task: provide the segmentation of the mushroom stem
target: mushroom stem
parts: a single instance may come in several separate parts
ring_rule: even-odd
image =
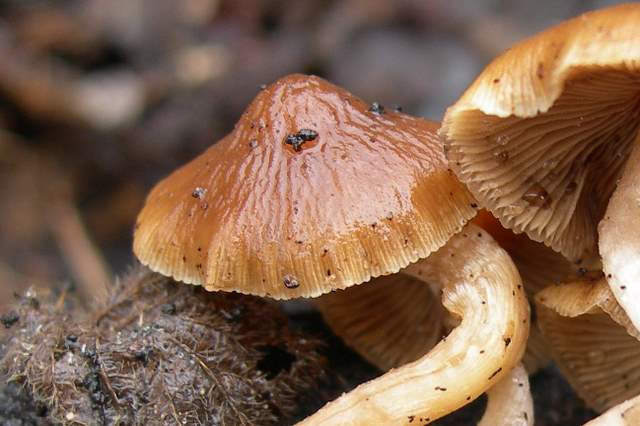
[[[637,225],[637,219],[640,215],[640,138],[637,138],[633,149],[617,187],[609,202],[605,217],[599,225],[600,243],[599,247],[602,258],[603,268],[609,285],[615,297],[637,329],[640,329],[640,306],[637,302],[640,298],[640,229]]]
[[[483,229],[469,224],[462,232],[452,237],[446,245],[428,258],[407,268],[405,272],[428,282],[441,285],[443,304],[453,315],[461,319],[460,325],[428,353],[417,361],[392,370],[378,378],[364,384],[327,405],[299,425],[339,425],[406,424],[416,420],[423,424],[429,423],[457,409],[479,396],[509,373],[520,360],[524,351],[529,329],[529,308],[518,271],[506,252]]]
[[[640,423],[640,396],[636,396],[615,406],[600,416],[588,422],[583,426],[632,426]]]
[[[534,415],[533,402],[530,390],[528,376],[527,372],[522,364],[519,364],[504,378],[487,392],[488,402],[486,410],[478,426],[493,426],[497,425],[506,426],[532,426],[534,422]]]

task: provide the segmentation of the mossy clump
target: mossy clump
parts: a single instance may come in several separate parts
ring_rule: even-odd
[[[324,364],[318,353],[319,342],[289,330],[287,318],[273,304],[255,297],[226,293],[208,293],[200,288],[181,284],[144,270],[136,270],[115,284],[111,297],[90,314],[83,314],[41,301],[30,291],[13,309],[19,319],[12,324],[4,340],[0,368],[10,382],[22,384],[36,403],[46,408],[48,419],[55,423],[97,425],[152,425],[283,424],[294,412],[305,395],[317,387],[318,382],[324,375]]]

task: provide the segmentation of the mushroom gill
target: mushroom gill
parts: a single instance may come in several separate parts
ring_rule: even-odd
[[[441,287],[443,305],[460,321],[460,325],[423,357],[414,362],[404,365],[360,386],[327,405],[300,423],[301,425],[334,424],[368,425],[375,424],[406,424],[413,420],[427,424],[455,410],[481,395],[508,374],[520,361],[525,348],[529,327],[529,308],[518,271],[506,252],[482,229],[471,224],[450,239],[446,245],[428,258],[406,268],[404,272]]]
[[[597,255],[597,226],[604,214],[640,125],[640,31],[637,23],[640,18],[640,4],[626,4],[585,14],[539,34],[513,47],[491,63],[455,105],[448,109],[441,130],[453,169],[483,206],[489,209],[507,227],[519,233],[525,232],[533,239],[544,243],[573,260]]]
[[[597,242],[596,227],[602,217],[640,122],[638,103],[640,96],[640,76],[619,70],[578,75],[566,83],[565,91],[546,113],[530,118],[509,117],[502,119],[485,115],[478,111],[461,113],[455,116],[457,121],[466,123],[449,130],[448,137],[452,140],[449,157],[461,180],[466,183],[477,198],[498,217],[505,226],[519,232],[526,232],[533,240],[543,242],[574,260],[595,255]],[[506,161],[500,155],[509,156]]]
[[[370,362],[384,371],[417,360],[437,344],[450,328],[446,323],[449,317],[439,299],[425,283],[401,272],[400,273],[377,278],[368,283],[333,292],[314,300],[323,317],[334,333],[341,337],[345,343]]]
[[[586,279],[579,281],[550,287],[537,294],[539,324],[545,337],[549,342],[554,358],[563,374],[589,406],[601,412],[640,393],[640,335],[613,296],[604,277],[594,281]]]

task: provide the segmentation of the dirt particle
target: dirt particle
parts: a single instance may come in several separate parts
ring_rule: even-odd
[[[491,374],[489,378],[488,379],[488,380],[492,380],[496,375],[502,371],[502,367],[499,368]]]
[[[384,114],[385,109],[384,106],[377,102],[373,102],[368,110],[368,111],[373,113],[377,115],[381,115]]]
[[[144,348],[144,349],[134,352],[134,356],[136,360],[141,362],[142,364],[146,366],[149,360],[153,354],[152,350],[148,348]]]
[[[447,388],[439,386],[437,386],[433,389],[440,391],[444,391],[443,392],[447,390]]]
[[[302,151],[302,145],[307,142],[315,140],[318,136],[318,132],[314,130],[310,129],[300,129],[297,133],[289,134],[285,139],[285,144],[289,145],[297,152]]]
[[[192,197],[198,199],[202,199],[205,195],[207,191],[207,189],[200,187],[196,187],[192,192]]]
[[[508,151],[504,150],[496,153],[494,153],[494,157],[501,163],[505,163],[509,160],[510,156]]]
[[[294,289],[299,287],[300,285],[298,281],[294,276],[286,274],[283,278],[283,283],[286,288],[290,289]]]
[[[574,193],[577,188],[578,184],[574,181],[568,184],[568,185],[565,189],[565,194],[570,194]]]
[[[12,327],[15,323],[19,321],[19,315],[14,311],[10,311],[9,313],[5,314],[0,317],[0,321],[4,326],[4,327],[8,329]]]
[[[176,307],[174,303],[165,303],[167,304],[162,304],[160,307],[160,309],[163,314],[170,315],[174,315],[176,312]]]

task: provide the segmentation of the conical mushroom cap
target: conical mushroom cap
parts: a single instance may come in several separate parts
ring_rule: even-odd
[[[233,291],[277,298],[309,297],[357,284],[378,276],[392,273],[440,248],[474,213],[472,196],[447,168],[441,143],[436,135],[437,124],[395,112],[385,113],[365,103],[342,89],[316,77],[292,75],[278,81],[261,92],[244,113],[232,132],[199,156],[163,180],[152,190],[138,219],[134,239],[134,251],[141,262],[156,271],[184,282],[202,285],[209,290]]]
[[[491,63],[457,102],[446,113],[441,131],[452,167],[482,205],[489,209],[507,228],[526,233],[533,239],[544,243],[572,260],[597,255],[597,225],[603,215],[640,124],[640,4],[626,4],[582,15],[539,34],[513,47]]]
[[[595,282],[584,281],[549,287],[537,295],[539,323],[545,337],[550,343],[554,358],[564,375],[588,405],[598,411],[603,411],[619,403],[640,393],[640,343],[638,339],[640,335],[616,301],[605,280],[601,279]]]

